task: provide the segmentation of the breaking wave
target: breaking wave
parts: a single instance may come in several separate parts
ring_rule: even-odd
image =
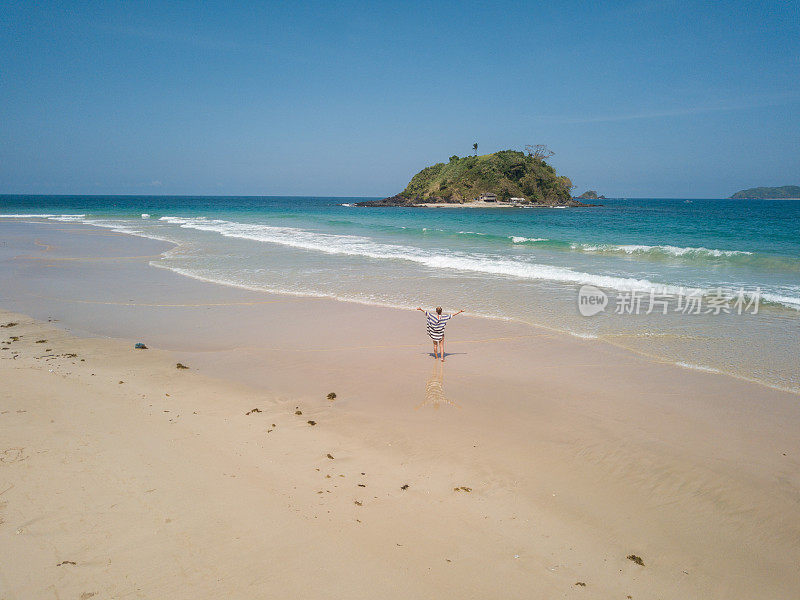
[[[627,245],[605,244],[584,244],[572,243],[570,249],[587,253],[602,254],[646,255],[672,257],[706,257],[715,258],[752,255],[753,253],[748,251],[711,249],[702,247],[680,247],[668,245]]]
[[[215,219],[163,216],[160,220],[180,227],[218,233],[223,236],[275,244],[337,255],[359,256],[374,259],[411,261],[431,268],[454,270],[509,276],[532,280],[545,280],[583,285],[589,284],[621,291],[646,291],[657,290],[662,293],[688,293],[700,291],[677,286],[660,284],[649,280],[587,273],[567,268],[481,254],[442,250],[438,251],[376,242],[361,236],[320,233],[294,228],[241,223]]]

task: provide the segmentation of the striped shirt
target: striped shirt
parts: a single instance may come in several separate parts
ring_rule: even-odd
[[[434,312],[426,312],[427,324],[427,331],[429,336],[432,340],[437,342],[443,340],[446,322],[452,317],[452,315],[446,314],[439,315]]]

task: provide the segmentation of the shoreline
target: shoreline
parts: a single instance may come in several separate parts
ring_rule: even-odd
[[[466,317],[511,323],[525,328],[557,334],[573,340],[590,340],[604,343],[637,356],[672,365],[682,369],[718,374],[741,381],[755,384],[770,389],[800,396],[800,388],[793,388],[761,380],[742,374],[700,364],[688,363],[682,360],[666,358],[657,354],[618,343],[605,336],[588,335],[561,328],[553,327],[516,318],[465,312]],[[415,307],[396,304],[374,302],[339,296],[320,294],[295,293],[283,290],[271,290],[207,278],[184,270],[171,267],[150,261],[149,265],[155,268],[163,269],[183,277],[189,278],[216,286],[221,286],[274,296],[284,296],[296,298],[306,298],[406,311],[413,311]],[[170,248],[161,252],[161,256],[181,246],[181,244],[157,237],[148,236],[98,225],[88,225],[89,227],[112,232],[138,239],[153,240],[169,245]],[[56,221],[66,229],[70,227],[83,228],[84,224]],[[431,207],[458,207],[463,205],[432,204]],[[43,223],[40,221],[20,221],[27,223]]]
[[[642,350],[616,342],[607,336],[599,335],[588,335],[570,330],[527,321],[518,318],[481,314],[472,314],[466,311],[466,317],[496,322],[513,323],[523,328],[553,333],[571,340],[600,342],[639,357],[674,366],[680,369],[710,373],[761,386],[768,389],[800,396],[800,388],[794,388],[772,383],[743,374],[701,364],[687,362],[681,359],[664,357],[646,350]],[[314,299],[361,306],[384,308],[392,310],[414,311],[414,307],[397,304],[382,303],[324,294],[296,293],[284,290],[268,290],[258,287],[207,278],[184,270],[171,267],[150,261],[149,266],[160,269],[188,278],[213,285],[242,290],[270,296]],[[77,231],[87,227],[142,240],[152,240],[170,246],[159,253],[160,257],[182,245],[159,237],[148,236],[104,226],[58,221],[17,221],[23,223],[53,225],[60,225],[65,231],[73,227]],[[434,204],[430,207],[458,207],[464,205],[452,205]]]
[[[496,579],[502,577],[504,597],[552,597],[559,595],[731,598],[789,594],[797,588],[798,457],[800,413],[795,396],[717,375],[656,363],[611,346],[474,317],[459,317],[448,326],[447,363],[434,363],[418,317],[406,311],[327,300],[279,296],[205,283],[148,264],[142,257],[165,243],[92,228],[51,224],[35,235],[22,235],[6,261],[0,306],[23,302],[40,322],[3,313],[0,322],[19,320],[18,326],[0,329],[0,338],[22,334],[0,354],[4,380],[11,382],[3,396],[11,445],[25,455],[0,471],[4,508],[0,545],[16,558],[0,574],[20,596],[38,597],[49,584],[60,591],[122,593],[124,577],[140,582],[145,597],[202,597],[266,593],[298,597],[408,597],[438,597],[447,592],[469,597],[497,596]],[[643,557],[645,568],[626,560],[628,553]],[[128,497],[122,515],[109,507]],[[134,342],[142,341],[154,350],[133,350]],[[51,510],[55,493],[63,510]]]

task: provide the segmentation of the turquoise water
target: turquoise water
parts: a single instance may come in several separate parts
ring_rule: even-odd
[[[360,208],[351,205],[359,199],[330,198],[23,196],[0,196],[1,218],[73,221],[174,242],[179,245],[153,264],[189,276],[255,289],[406,307],[437,304],[490,317],[517,320],[585,337],[598,337],[638,352],[694,368],[716,370],[794,390],[800,390],[797,355],[800,345],[800,201],[746,201],[682,199],[612,199],[593,209],[454,209]],[[583,285],[594,286],[609,296],[607,309],[589,318],[578,311],[578,289]],[[687,314],[685,298],[699,298],[701,314]],[[638,297],[640,314],[616,310]],[[665,301],[647,315],[652,293]]]

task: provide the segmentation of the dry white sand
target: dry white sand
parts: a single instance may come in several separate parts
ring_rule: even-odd
[[[160,252],[164,245],[85,228],[35,225],[5,232],[12,245],[0,259],[1,304],[20,312],[1,315],[0,348],[0,598],[407,598],[794,598],[800,589],[800,407],[798,397],[720,375],[695,372],[632,355],[599,342],[582,341],[508,323],[458,316],[448,327],[448,361],[443,365],[432,360],[418,313],[320,300],[273,296],[207,284],[147,266],[146,256]],[[133,350],[134,341],[146,341],[150,350]],[[357,323],[373,323],[367,337]]]

